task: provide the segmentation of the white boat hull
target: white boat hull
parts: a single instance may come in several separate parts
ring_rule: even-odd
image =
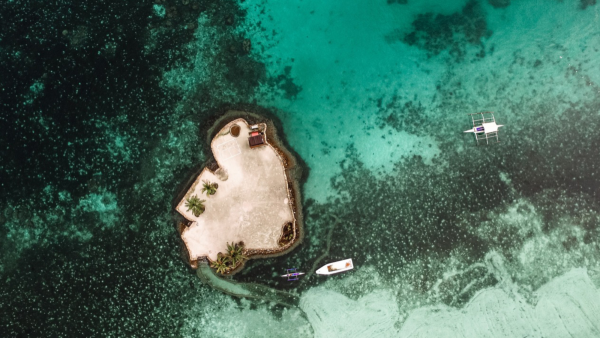
[[[340,273],[345,271],[352,270],[354,266],[353,265],[352,259],[348,259],[331,263],[330,263],[320,268],[316,271],[316,274],[323,275],[330,275]]]
[[[299,276],[306,274],[302,272],[298,272],[300,273],[296,273],[281,275],[281,277]]]

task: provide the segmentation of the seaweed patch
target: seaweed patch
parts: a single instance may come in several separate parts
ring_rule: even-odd
[[[408,44],[428,51],[431,55],[435,55],[447,50],[458,59],[461,59],[466,53],[467,46],[471,45],[483,48],[483,39],[491,35],[491,30],[488,30],[485,13],[478,1],[471,0],[463,7],[461,11],[448,15],[429,13],[421,14],[412,22],[413,31],[403,36],[402,41]]]
[[[509,6],[510,4],[510,0],[488,0],[488,3],[494,7],[495,8],[505,8]]]
[[[390,102],[384,105],[380,102],[378,103],[379,111],[378,119],[380,128],[384,128],[385,126],[389,126],[397,131],[404,131],[411,134],[420,135],[426,134],[426,129],[422,128],[428,123],[426,115],[425,109],[419,102],[407,101],[402,100],[399,96],[394,96]]]

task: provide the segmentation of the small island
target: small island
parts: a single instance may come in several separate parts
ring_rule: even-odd
[[[221,274],[230,274],[239,270],[246,259],[284,254],[294,248],[302,239],[299,191],[297,187],[296,160],[281,144],[277,138],[273,124],[257,115],[243,112],[231,111],[214,124],[219,128],[210,144],[215,163],[204,168],[191,185],[175,209],[187,220],[178,229],[186,247],[191,266],[197,269],[199,261],[206,261]],[[236,118],[227,123],[227,119],[242,115],[248,119]],[[249,123],[247,119],[256,120]]]

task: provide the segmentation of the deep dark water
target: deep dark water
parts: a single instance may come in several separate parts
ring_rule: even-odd
[[[195,292],[200,283],[177,264],[181,271],[177,272],[171,264],[178,263],[177,240],[172,236],[159,242],[149,240],[132,231],[125,234],[120,231],[101,231],[85,244],[74,241],[63,241],[25,251],[19,259],[19,268],[4,276],[4,290],[2,294],[2,330],[6,336],[21,336],[44,337],[69,336],[73,337],[118,335],[129,336],[174,336],[188,300],[195,298]],[[190,284],[187,288],[174,286]]]
[[[20,191],[19,186],[25,180],[33,187],[55,182],[72,192],[81,193],[84,187],[81,183],[90,180],[95,173],[101,172],[104,180],[113,186],[127,185],[139,172],[139,163],[167,129],[169,122],[174,116],[174,104],[181,94],[159,86],[162,72],[187,61],[188,56],[182,46],[192,39],[199,13],[208,12],[223,36],[235,27],[226,20],[243,15],[232,2],[195,1],[185,6],[179,1],[161,2],[172,11],[164,18],[154,17],[151,2],[93,1],[54,3],[31,1],[14,1],[4,5],[0,13],[2,25],[2,52],[1,103],[3,110],[2,123],[9,127],[4,139],[10,143],[2,150],[3,166],[4,184],[10,191]],[[127,161],[104,150],[111,140],[106,131],[119,133],[120,137],[134,145],[128,149]],[[239,74],[239,58],[230,55],[228,41],[223,40],[223,45],[214,47],[222,50],[234,74]],[[214,104],[207,95],[204,101],[196,104],[199,111]],[[30,87],[36,84],[44,89],[33,94]],[[240,74],[244,85],[244,75],[251,81],[255,74]]]
[[[192,102],[183,102],[184,110],[176,108],[183,97],[181,91],[160,85],[163,73],[175,67],[187,67],[191,56],[185,45],[193,40],[201,12],[218,34],[214,52],[228,68],[227,75],[214,80],[227,81],[241,103],[245,102],[264,73],[264,67],[240,48],[244,37],[233,31],[245,15],[233,1],[157,1],[168,10],[163,19],[153,13],[153,1],[87,1],[67,2],[9,1],[0,5],[0,118],[3,129],[0,151],[1,214],[2,288],[0,292],[0,337],[176,336],[189,305],[198,295],[199,281],[180,256],[180,243],[175,230],[171,202],[182,179],[197,169],[203,159],[202,152],[185,150],[185,158],[176,152],[179,146],[167,147],[161,143],[177,123],[184,123],[191,114],[198,125],[220,111],[224,103],[214,98],[214,84],[208,82],[193,88]],[[155,163],[157,156],[170,164]]]

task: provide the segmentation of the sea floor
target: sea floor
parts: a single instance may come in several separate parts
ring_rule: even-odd
[[[9,127],[3,140],[0,280],[7,286],[0,290],[0,332],[4,336],[49,336],[271,337],[287,335],[306,337],[600,337],[600,184],[598,179],[600,106],[600,6],[593,1],[484,0],[480,1],[359,0],[349,3],[312,0],[294,1],[268,0],[129,3],[114,2],[93,8],[73,7],[80,17],[65,25],[60,11],[49,4],[39,7],[14,0],[0,11],[0,19],[14,18],[0,35],[2,122]],[[174,204],[187,179],[195,176],[207,159],[206,132],[214,118],[228,108],[255,110],[274,118],[291,149],[303,160],[307,174],[302,190],[305,237],[299,248],[282,257],[249,261],[241,272],[225,281],[211,277],[204,284],[181,258]],[[472,128],[467,113],[494,111],[501,127],[498,144],[477,145],[472,135],[462,131]],[[311,274],[293,284],[279,277],[288,267],[308,272],[324,263],[352,257],[356,269],[330,278]],[[47,25],[34,25],[26,38],[20,25],[40,19]]]
[[[597,7],[582,9],[582,3],[521,1],[500,8],[491,3],[471,1],[431,2],[356,1],[351,4],[317,1],[244,1],[248,14],[246,26],[239,27],[252,39],[254,51],[264,59],[268,73],[279,76],[278,92],[268,85],[258,95],[258,104],[276,108],[290,143],[311,169],[304,191],[307,202],[307,237],[305,247],[282,264],[307,267],[323,247],[334,216],[340,223],[333,233],[328,261],[351,257],[358,263],[356,271],[332,278],[312,277],[300,296],[300,305],[316,337],[357,336],[447,337],[456,336],[600,336],[600,309],[595,305],[599,297],[598,233],[585,225],[589,216],[598,227],[597,165],[595,126],[599,120],[600,68],[597,62],[600,30]],[[461,132],[471,127],[468,113],[493,110],[502,128],[499,144],[477,147],[472,136]],[[266,273],[269,263],[256,263],[259,272]],[[249,267],[245,281],[258,278]]]

